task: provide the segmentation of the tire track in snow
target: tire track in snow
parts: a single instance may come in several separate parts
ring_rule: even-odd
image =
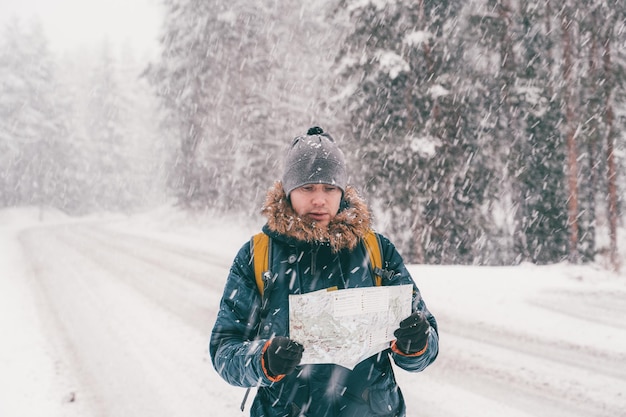
[[[557,363],[542,357],[539,353],[535,355],[527,354],[492,345],[448,335],[448,344],[455,346],[445,350],[444,342],[440,360],[427,374],[435,386],[446,384],[468,391],[500,404],[505,404],[519,412],[526,413],[531,416],[570,417],[612,417],[623,414],[626,410],[620,394],[623,381],[612,378],[601,379],[604,383],[594,381],[601,381],[593,372]],[[538,408],[542,413],[537,414]]]
[[[519,414],[531,416],[572,417],[612,417],[626,414],[626,404],[623,399],[626,376],[626,364],[622,355],[575,346],[561,341],[556,342],[526,334],[519,334],[508,329],[469,321],[439,313],[437,317],[441,327],[440,356],[435,363],[421,378],[426,378],[419,383],[423,387],[417,394],[421,401],[430,401],[441,394],[432,388],[444,385],[485,398],[486,407],[507,405],[510,409],[504,415]],[[438,404],[432,403],[430,408],[441,414],[452,415],[458,407],[454,405],[450,411],[446,409],[446,401],[443,396]],[[538,408],[542,410],[542,414],[535,414]],[[399,379],[407,378],[401,373]],[[493,415],[487,412],[479,415]]]
[[[576,345],[563,340],[556,340],[552,337],[545,338],[535,335],[518,333],[503,327],[499,327],[481,322],[475,322],[461,319],[448,317],[443,314],[439,314],[440,318],[447,322],[446,332],[458,336],[480,342],[487,342],[491,345],[495,345],[512,351],[530,355],[539,355],[552,361],[598,373],[621,380],[626,381],[626,352],[612,352],[602,348],[602,346],[593,347],[580,344]],[[581,338],[584,342],[584,337],[581,333]]]
[[[208,335],[218,307],[224,282],[228,269],[222,266],[216,266],[208,262],[199,260],[197,256],[188,257],[179,251],[169,252],[169,245],[160,245],[152,246],[153,242],[149,239],[142,244],[136,240],[130,248],[124,236],[117,234],[110,241],[105,237],[105,233],[97,233],[95,238],[82,227],[77,229],[73,228],[65,228],[55,231],[57,238],[97,265],[98,268],[109,271],[111,276],[127,285],[161,308],[165,309],[179,317],[183,322]]]
[[[180,244],[159,240],[153,237],[122,232],[116,229],[111,228],[96,224],[92,226],[73,228],[74,231],[91,236],[98,236],[106,238],[109,243],[114,244],[119,247],[125,247],[134,250],[146,247],[171,254],[177,254],[187,260],[196,260],[204,263],[209,262],[215,265],[220,265],[226,268],[230,267],[230,263],[225,263],[223,257],[214,254],[194,247],[184,246]]]
[[[539,295],[532,300],[530,300],[531,304],[538,306],[550,311],[564,314],[595,323],[602,323],[608,326],[619,328],[626,332],[626,321],[623,320],[626,315],[626,293],[622,291],[595,291],[591,292],[569,291],[558,290],[544,293]]]
[[[33,229],[22,234],[19,240],[31,257],[33,273],[43,296],[47,301],[49,329],[47,334],[51,341],[68,353],[62,358],[64,368],[72,369],[82,383],[77,389],[77,401],[90,403],[97,411],[93,413],[94,417],[119,417],[133,415],[148,415],[152,417],[203,415],[219,410],[219,404],[236,411],[241,393],[238,389],[220,389],[218,393],[211,393],[211,386],[221,381],[212,369],[205,353],[209,327],[206,320],[211,311],[205,308],[200,319],[191,319],[187,314],[190,310],[179,309],[175,316],[166,308],[159,308],[159,303],[164,302],[171,306],[179,302],[183,294],[174,294],[170,286],[162,291],[163,299],[157,302],[135,287],[127,285],[130,275],[119,275],[120,271],[129,274],[145,271],[145,262],[131,260],[132,256],[121,262],[119,255],[106,255],[107,249],[84,238],[76,238],[71,227],[59,228]],[[152,280],[143,280],[143,284],[152,281],[161,285],[168,281],[176,282],[176,277],[151,266]],[[102,263],[116,261],[119,268],[103,268]],[[211,300],[197,300],[208,305]],[[192,290],[200,293],[196,284]],[[191,281],[179,278],[182,283]]]
[[[221,291],[225,279],[211,279],[215,274],[215,270],[228,271],[230,264],[225,263],[223,259],[206,252],[183,247],[173,244],[156,240],[152,238],[122,233],[104,228],[84,227],[70,229],[72,234],[78,236],[86,243],[93,246],[95,244],[114,252],[124,254],[155,265],[160,268],[181,276],[186,279],[190,279],[203,286],[208,286]]]

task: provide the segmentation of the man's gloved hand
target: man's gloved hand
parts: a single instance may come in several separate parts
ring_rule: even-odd
[[[264,360],[266,365],[266,369],[271,376],[275,376],[288,374],[294,371],[295,367],[300,363],[304,349],[302,345],[284,336],[278,336],[273,338],[264,353]]]
[[[413,354],[422,351],[427,343],[430,325],[424,314],[421,312],[416,312],[407,318],[401,321],[399,329],[395,330],[394,334],[396,337],[396,347],[406,354]]]

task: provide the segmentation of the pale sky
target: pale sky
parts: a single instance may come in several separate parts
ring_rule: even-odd
[[[156,49],[162,21],[162,7],[159,0],[0,0],[0,23],[4,25],[7,19],[17,15],[26,25],[34,15],[39,18],[49,39],[52,50],[62,52],[91,45],[106,39],[117,45],[128,42],[138,51],[151,51]]]

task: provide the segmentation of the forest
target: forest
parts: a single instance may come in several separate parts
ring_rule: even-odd
[[[626,136],[626,3],[615,0],[342,0],[280,1],[162,0],[165,13],[160,40],[160,53],[146,64],[131,50],[116,51],[105,43],[88,57],[53,54],[41,26],[13,20],[2,28],[0,54],[0,208],[27,205],[54,207],[76,217],[99,212],[130,213],[170,202],[187,211],[258,216],[267,188],[281,176],[281,157],[292,139],[317,124],[337,140],[347,155],[350,179],[372,207],[377,229],[392,238],[407,262],[433,264],[511,265],[523,263],[591,263],[603,255],[618,270],[618,231],[624,231]]]

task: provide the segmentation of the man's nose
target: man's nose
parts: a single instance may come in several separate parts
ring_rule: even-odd
[[[325,196],[323,192],[322,192],[317,191],[313,193],[312,199],[312,203],[315,205],[323,205],[325,202]]]

